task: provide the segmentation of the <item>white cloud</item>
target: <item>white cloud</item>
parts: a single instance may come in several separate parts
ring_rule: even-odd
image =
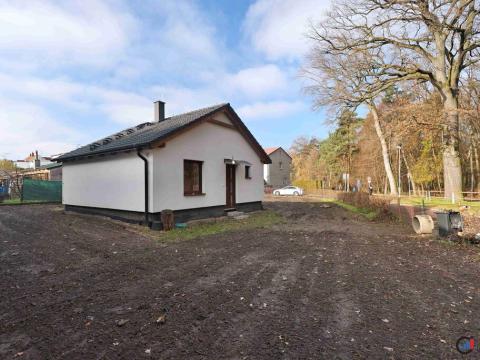
[[[18,102],[1,100],[0,103],[0,129],[0,156],[7,156],[12,159],[21,159],[34,150],[38,150],[43,155],[49,155],[63,152],[67,150],[71,150],[82,137],[82,135],[56,121],[42,108],[26,102]]]
[[[305,54],[308,49],[308,42],[304,35],[308,32],[309,21],[317,21],[321,18],[323,13],[330,7],[330,0],[258,0],[249,7],[245,21],[244,26],[248,36],[256,49],[267,56],[271,60],[276,60],[284,58],[291,61],[299,59]]]
[[[169,116],[220,103],[227,101],[229,100],[222,97],[218,91],[213,87],[190,88],[178,86],[156,86],[151,88],[149,92],[153,94],[153,98],[161,100],[166,102],[166,116]]]
[[[133,92],[128,92],[112,90],[98,87],[86,88],[88,89],[90,100],[97,99],[97,109],[103,112],[112,120],[125,126],[129,126],[153,120],[153,102],[149,99],[143,96]]]
[[[275,96],[282,92],[286,89],[288,83],[285,72],[281,70],[278,66],[271,64],[267,65],[243,69],[236,73],[226,76],[225,84],[227,88],[242,92],[245,96],[252,97]]]
[[[167,0],[161,1],[147,0],[133,4],[134,10],[126,3],[107,0],[74,0],[58,3],[53,0],[11,1],[0,0],[0,119],[0,156],[7,152],[19,158],[36,149],[46,155],[68,150],[114,131],[119,127],[126,127],[153,119],[153,101],[159,99],[166,101],[167,116],[223,102],[231,102],[242,106],[236,109],[246,121],[279,118],[292,114],[305,107],[297,99],[293,67],[281,66],[273,62],[261,63],[255,56],[248,60],[249,67],[238,67],[246,61],[234,58],[235,52],[226,48],[222,31],[218,26],[219,22],[195,2]],[[283,2],[275,4],[270,0],[261,0],[250,8],[247,22],[252,40],[262,41],[275,35],[276,16],[282,16]],[[262,3],[280,8],[270,14],[262,10]],[[272,45],[269,52],[286,56]],[[264,30],[268,32],[263,39],[259,32]]]
[[[129,41],[129,36],[134,30],[134,19],[117,8],[113,8],[102,2],[93,1],[79,1],[60,4],[46,1],[0,1],[0,50],[16,56],[24,60],[31,59],[37,62],[42,61],[48,65],[49,61],[88,64],[101,64],[110,63],[127,45]]]
[[[167,72],[170,76],[174,71],[182,80],[196,78],[199,72],[214,69],[218,70],[224,67],[226,57],[228,57],[228,51],[223,45],[222,39],[217,32],[214,19],[210,18],[196,2],[188,1],[162,0],[164,1],[147,1],[145,5],[148,9],[149,15],[142,18],[143,24],[142,38],[144,42],[140,45],[143,58],[148,58],[153,65],[151,72]],[[133,56],[138,57],[138,53]]]
[[[269,102],[259,102],[242,106],[237,109],[237,111],[242,119],[247,121],[252,120],[261,120],[275,118],[280,118],[294,114],[298,112],[304,108],[304,104],[300,101],[294,101],[290,102],[286,101],[271,101]]]
[[[170,6],[168,14],[162,30],[160,32],[164,42],[177,51],[184,54],[187,53],[198,58],[214,58],[219,55],[217,41],[215,37],[215,30],[206,19],[204,19],[198,9],[181,2],[177,2],[175,6]]]
[[[62,78],[46,79],[30,76],[13,76],[0,73],[0,95],[5,99],[24,99],[28,97],[30,100],[30,104],[53,104],[71,108],[80,111],[90,111],[106,114],[109,119],[125,126],[133,125],[153,119],[153,106],[151,100],[134,92],[113,90],[105,87],[88,85]]]

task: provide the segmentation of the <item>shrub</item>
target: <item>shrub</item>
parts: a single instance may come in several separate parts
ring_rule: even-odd
[[[297,179],[292,182],[292,185],[297,186],[303,189],[307,192],[313,192],[319,189],[319,185],[318,181],[312,180],[307,180]]]
[[[345,203],[349,204],[361,209],[365,209],[377,212],[376,218],[386,218],[390,219],[394,217],[390,209],[390,200],[388,199],[372,196],[365,192],[341,192],[337,194],[337,200],[341,201]]]

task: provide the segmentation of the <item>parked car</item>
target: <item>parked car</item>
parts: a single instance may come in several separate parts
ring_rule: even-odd
[[[287,186],[282,188],[274,190],[273,193],[273,194],[277,196],[284,195],[292,195],[296,196],[303,195],[303,189],[295,186]]]

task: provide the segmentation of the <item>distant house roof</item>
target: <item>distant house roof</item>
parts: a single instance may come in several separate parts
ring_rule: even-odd
[[[264,150],[267,154],[268,155],[272,154],[275,151],[280,147],[266,147],[268,148],[264,148]]]
[[[264,152],[265,151],[267,155],[270,155],[279,149],[281,149],[291,158],[290,154],[281,147],[279,146],[275,147],[270,147],[264,148]]]
[[[62,165],[62,163],[48,163],[50,164],[43,165],[37,168],[40,169],[44,169],[49,170],[55,168],[61,167]]]
[[[124,130],[62,155],[52,160],[57,161],[66,161],[118,152],[144,148],[148,147],[152,143],[167,139],[175,134],[179,133],[204,120],[206,120],[216,112],[223,111],[227,113],[232,122],[255,150],[264,163],[271,163],[270,159],[247,128],[240,119],[228,102],[169,117],[159,122],[146,122]]]

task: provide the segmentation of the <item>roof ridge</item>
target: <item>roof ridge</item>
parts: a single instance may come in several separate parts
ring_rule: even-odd
[[[58,157],[56,161],[78,156],[86,156],[122,148],[128,147],[128,148],[149,142],[176,130],[186,125],[218,110],[225,106],[229,105],[229,103],[221,103],[183,113],[172,116],[160,122],[144,122],[121,130],[102,138],[98,139]]]
[[[194,113],[197,112],[209,109],[218,108],[230,104],[228,103],[219,103],[217,104],[193,110],[187,112],[176,114],[166,118],[165,119],[164,121],[167,120],[171,119],[175,117],[189,115]]]

